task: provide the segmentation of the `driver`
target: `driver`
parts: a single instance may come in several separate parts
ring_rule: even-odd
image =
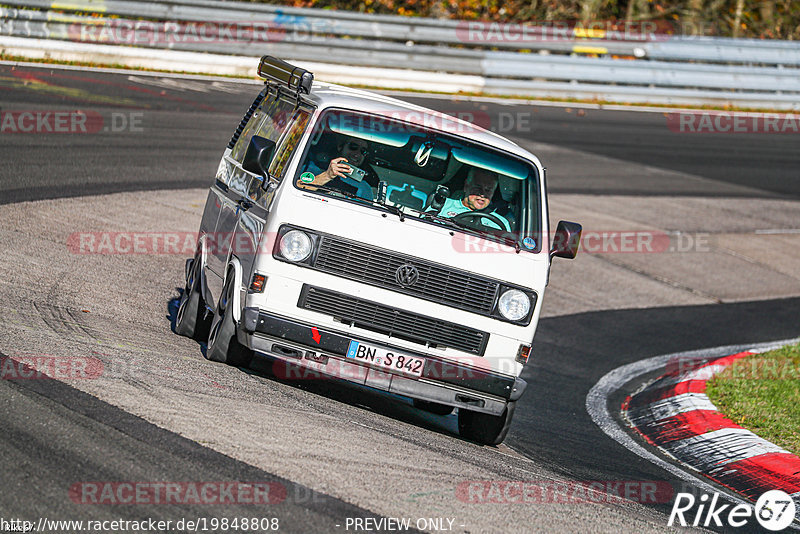
[[[357,181],[347,176],[351,169],[349,164],[358,167],[363,164],[369,151],[368,141],[353,137],[349,137],[337,146],[340,156],[332,158],[324,172],[309,158],[303,174],[310,171],[314,176],[313,181],[307,182],[301,179],[301,186],[325,185],[332,188],[350,193],[367,200],[373,200],[373,192],[366,180]]]
[[[471,167],[468,172],[467,178],[464,185],[464,193],[462,199],[447,198],[438,215],[449,218],[455,217],[460,214],[475,211],[479,212],[487,208],[490,204],[498,183],[498,176],[495,172],[480,168]],[[504,228],[500,228],[493,220],[485,217],[480,219],[480,223],[484,226],[507,231],[511,230],[508,220],[493,210],[490,214],[504,224]]]

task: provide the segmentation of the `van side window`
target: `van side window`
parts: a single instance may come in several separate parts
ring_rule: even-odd
[[[276,151],[268,169],[271,177],[277,180],[282,180],[292,156],[293,155],[309,121],[311,115],[310,111],[302,108],[295,111],[288,127],[276,145]],[[262,187],[260,180],[251,180],[247,195],[260,205],[268,208],[272,198],[271,194],[267,195]]]
[[[269,169],[270,175],[278,179],[282,179],[285,174],[288,162],[290,161],[307,126],[311,115],[310,111],[299,107],[295,112],[290,122],[290,126],[285,131],[283,136],[277,144],[276,152]]]
[[[231,156],[237,161],[241,162],[253,135],[258,135],[277,142],[290,123],[295,111],[295,103],[283,97],[274,90],[270,91],[243,131],[233,148]]]

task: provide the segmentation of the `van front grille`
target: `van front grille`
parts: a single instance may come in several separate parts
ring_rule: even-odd
[[[389,251],[366,246],[362,244],[330,236],[321,236],[319,251],[314,261],[314,267],[319,270],[379,287],[388,289],[452,307],[489,316],[493,310],[500,283],[468,272],[406,256]],[[418,275],[416,282],[409,286],[401,285],[397,279],[398,268],[405,265],[410,265],[417,269]]]
[[[422,344],[443,348],[447,347],[479,355],[483,355],[489,337],[488,333],[438,319],[395,308],[325,289],[304,285],[298,303],[298,307],[332,316],[336,319],[354,326],[398,338]]]

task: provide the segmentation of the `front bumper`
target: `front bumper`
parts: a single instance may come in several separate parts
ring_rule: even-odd
[[[473,368],[367,339],[359,338],[361,341],[425,358],[426,363],[421,378],[410,377],[363,365],[345,357],[352,338],[336,332],[264,312],[256,308],[244,308],[239,333],[240,341],[255,351],[286,362],[295,368],[294,374],[284,378],[316,378],[321,376],[336,378],[405,396],[485,413],[501,415],[508,401],[517,401],[527,387],[524,380]]]

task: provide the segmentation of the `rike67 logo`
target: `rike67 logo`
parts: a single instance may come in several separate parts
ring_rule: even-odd
[[[795,517],[797,506],[790,495],[780,490],[770,490],[761,495],[755,504],[738,504],[734,506],[719,503],[720,493],[715,493],[711,496],[703,493],[698,499],[692,493],[678,493],[672,508],[668,521],[668,526],[672,526],[676,523],[681,526],[706,527],[714,526],[721,527],[725,524],[730,527],[739,528],[750,525],[753,518],[765,529],[772,531],[780,531],[786,529],[791,524]]]

